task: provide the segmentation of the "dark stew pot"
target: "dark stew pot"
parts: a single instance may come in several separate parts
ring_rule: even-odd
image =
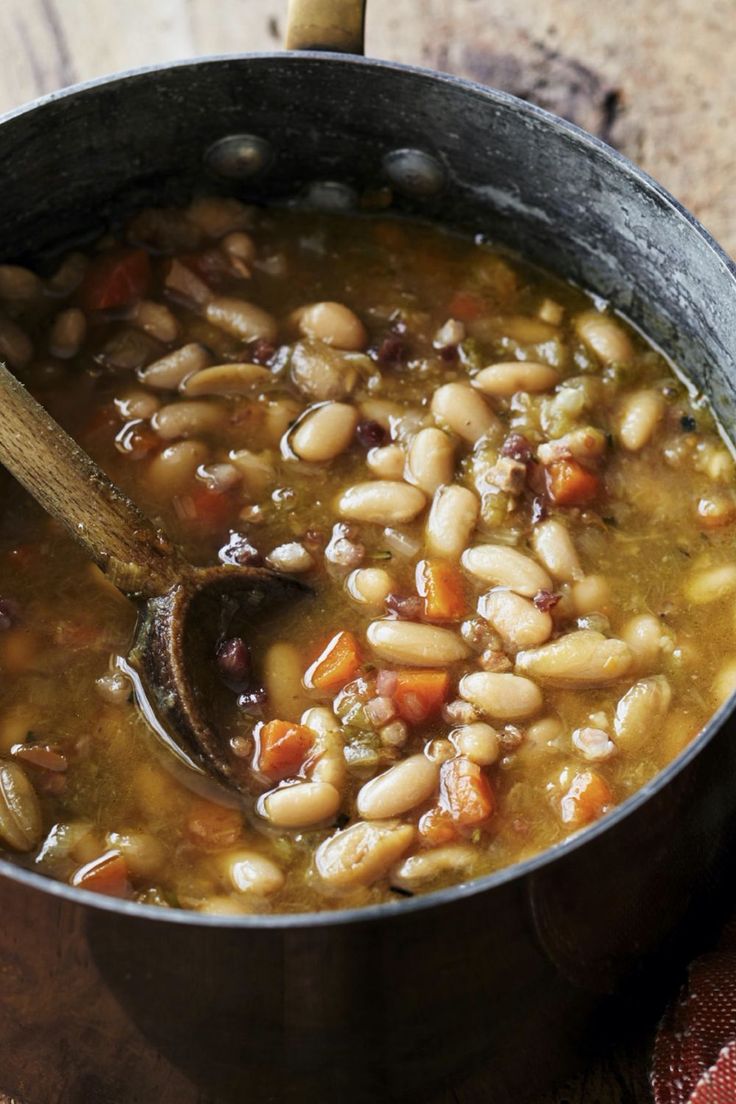
[[[569,842],[498,874],[430,895],[348,912],[227,918],[156,909],[94,896],[0,862],[0,1089],[31,1104],[129,1104],[157,1100],[370,1102],[428,1098],[477,1069],[489,1071],[482,1099],[511,1102],[574,1067],[601,1037],[611,1040],[632,1010],[661,1000],[665,985],[720,907],[717,891],[736,813],[736,743],[731,726],[732,699],[673,764],[603,820]],[[10,260],[36,257],[67,238],[101,228],[108,214],[204,189],[269,201],[294,197],[347,206],[361,189],[391,184],[396,208],[484,233],[609,299],[674,358],[712,402],[724,426],[736,433],[736,270],[696,221],[646,175],[594,137],[511,96],[447,76],[361,58],[363,4],[358,0],[292,2],[289,44],[301,52],[230,57],[164,66],[94,83],[51,96],[6,117],[0,125],[0,257]],[[182,1073],[170,1069],[165,1092],[159,1066],[161,1053]]]

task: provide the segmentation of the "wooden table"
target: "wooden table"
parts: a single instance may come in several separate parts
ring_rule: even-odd
[[[367,47],[373,55],[450,71],[509,90],[569,118],[616,145],[655,176],[696,213],[726,249],[736,255],[736,147],[734,124],[736,97],[736,11],[731,0],[525,0],[369,0]],[[286,0],[89,0],[0,0],[0,112],[67,84],[113,71],[182,57],[229,52],[278,49],[281,45]],[[646,1104],[648,1039],[644,1039],[535,1104]],[[162,1057],[142,1057],[139,1084],[151,1085],[143,1104],[209,1104]],[[488,1081],[481,1077],[431,1104],[486,1104]],[[0,1104],[11,1104],[0,1089]]]

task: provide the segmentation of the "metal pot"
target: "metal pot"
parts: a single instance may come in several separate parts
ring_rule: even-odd
[[[165,1097],[150,1079],[158,1051],[180,1068],[212,1103],[247,1099],[279,1102],[425,1100],[451,1079],[492,1067],[483,1099],[510,1102],[571,1068],[601,1035],[612,1038],[633,1007],[660,999],[662,984],[718,911],[717,883],[734,826],[736,746],[730,726],[731,701],[674,763],[595,827],[538,857],[467,885],[375,907],[317,915],[220,918],[150,908],[93,896],[0,862],[0,1088],[31,1103],[131,1104]],[[703,229],[672,197],[616,152],[567,123],[505,94],[443,75],[351,56],[314,51],[228,57],[160,67],[92,83],[42,100],[5,118],[0,125],[0,256],[35,257],[141,203],[182,198],[198,187],[263,200],[290,198],[349,206],[357,191],[390,182],[398,208],[484,233],[607,298],[670,354],[712,402],[725,428],[736,429],[736,271]],[[289,45],[360,49],[362,2],[293,2]]]

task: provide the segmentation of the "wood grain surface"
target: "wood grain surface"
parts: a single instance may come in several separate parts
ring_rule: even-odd
[[[368,0],[367,52],[376,56],[438,68],[501,87],[566,116],[620,148],[664,184],[700,218],[727,250],[736,255],[736,5],[733,0],[432,0]],[[112,71],[205,54],[281,48],[286,0],[8,0],[0,0],[0,112],[60,87]],[[535,1104],[645,1104],[649,1099],[646,1069],[650,1038],[641,1039]],[[210,1104],[179,1072],[133,1037],[120,1041],[136,1055],[135,1075],[144,1104]],[[494,1073],[490,1072],[435,1099],[431,1104],[486,1104]],[[15,1098],[4,1096],[0,1061],[0,1104],[13,1104]],[[59,1084],[60,1070],[49,1071],[50,1084]],[[49,1100],[26,1100],[22,1104],[49,1104]]]

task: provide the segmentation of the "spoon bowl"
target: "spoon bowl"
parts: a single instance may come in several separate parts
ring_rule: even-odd
[[[250,624],[258,614],[287,599],[296,599],[311,592],[304,584],[262,568],[225,565],[191,569],[163,595],[149,599],[141,616],[130,660],[141,676],[152,707],[166,731],[176,735],[176,742],[222,782],[239,790],[246,790],[246,764],[229,750],[212,718],[212,686],[217,643],[227,632],[227,624],[234,615]]]

